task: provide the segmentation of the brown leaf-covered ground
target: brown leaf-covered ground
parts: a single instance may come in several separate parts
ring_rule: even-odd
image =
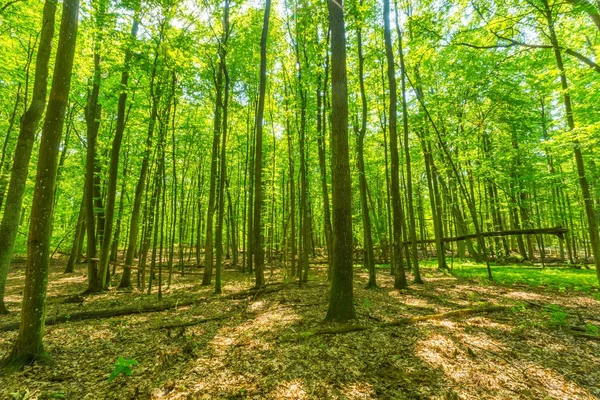
[[[366,290],[367,274],[356,269],[355,291],[358,322],[374,328],[363,332],[303,337],[300,333],[334,325],[322,323],[327,309],[326,273],[324,268],[313,268],[310,282],[301,288],[285,282],[278,269],[269,276],[269,290],[240,299],[226,296],[252,287],[253,276],[229,269],[224,272],[223,296],[212,295],[213,289],[200,286],[200,275],[174,276],[170,289],[165,289],[163,302],[199,301],[193,305],[168,311],[60,324],[47,327],[45,345],[53,360],[48,364],[36,364],[21,372],[0,376],[0,398],[134,399],[534,399],[591,399],[600,397],[600,341],[592,339],[600,322],[600,301],[582,293],[560,293],[519,286],[481,285],[430,269],[424,270],[425,285],[414,285],[406,292],[395,291],[388,270],[378,270],[379,289]],[[64,260],[54,260],[50,271],[47,317],[87,310],[128,307],[157,302],[156,294],[127,293],[111,290],[105,294],[87,297],[81,304],[64,301],[86,289],[85,266],[80,266],[75,274],[63,275]],[[378,327],[382,322],[485,305],[509,305],[509,311],[421,322],[399,327]],[[25,265],[17,264],[11,268],[7,301],[13,314],[0,317],[0,325],[18,321]],[[108,378],[119,356],[137,360],[132,376],[120,375],[110,383]],[[226,319],[186,327],[164,328],[160,326],[227,315]],[[0,332],[0,354],[6,354],[16,334],[12,332]]]

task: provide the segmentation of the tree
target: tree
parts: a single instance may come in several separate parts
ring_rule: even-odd
[[[397,100],[395,68],[390,27],[390,5],[389,0],[384,0],[384,8],[383,12],[384,24],[384,32],[385,50],[387,62],[387,73],[389,90],[390,94],[389,99],[389,120],[388,124],[391,166],[391,185],[390,185],[393,220],[394,265],[397,267],[396,272],[395,289],[406,289],[407,285],[404,268],[402,252],[402,222],[404,218],[401,203],[399,188],[399,166],[398,145],[397,122]]]
[[[23,306],[19,331],[10,353],[2,364],[17,368],[44,357],[43,337],[45,320],[45,306],[49,261],[49,248],[54,206],[54,198],[59,148],[70,86],[77,35],[79,8],[79,0],[66,0],[63,4],[63,10],[52,85],[42,131],[31,216],[28,235],[26,281],[23,294]]]
[[[105,208],[104,234],[102,239],[98,271],[96,291],[102,291],[106,289],[111,249],[112,248],[114,212],[116,200],[116,194],[117,182],[119,171],[119,161],[121,149],[126,122],[126,111],[128,92],[128,86],[130,65],[132,56],[132,48],[133,43],[136,39],[139,25],[138,18],[138,10],[136,9],[131,28],[130,41],[125,50],[123,65],[123,70],[121,74],[121,92],[119,96],[118,103],[116,129],[112,144],[111,150]]]
[[[368,288],[377,288],[375,265],[371,224],[367,195],[368,187],[367,179],[365,173],[364,148],[364,141],[367,128],[367,100],[365,91],[364,74],[364,60],[362,38],[362,30],[361,25],[364,21],[358,20],[356,31],[357,36],[359,75],[359,81],[361,104],[361,108],[360,127],[358,121],[355,126],[358,171],[359,175],[359,183],[361,210],[364,242],[364,250],[365,266],[369,272],[369,277]],[[360,4],[361,8],[363,3],[361,0]]]
[[[352,207],[350,192],[351,186],[348,139],[348,98],[346,60],[346,45],[343,3],[332,0],[328,0],[329,21],[331,33],[331,58],[332,130],[331,135],[332,167],[332,205],[333,227],[333,274],[329,299],[329,305],[326,320],[337,321],[341,322],[356,318],[353,293],[353,263],[352,240],[352,223],[351,219]]]
[[[20,123],[20,131],[14,157],[15,161],[12,169],[6,204],[0,227],[0,314],[6,314],[8,311],[4,303],[4,296],[11,257],[21,217],[23,198],[36,131],[42,117],[46,103],[47,87],[49,72],[49,63],[54,33],[56,3],[50,0],[46,0],[44,4],[42,19],[42,27],[36,60],[34,84],[31,102]]]
[[[264,286],[265,282],[264,277],[264,235],[262,218],[263,206],[263,185],[262,181],[263,163],[263,123],[264,107],[266,87],[267,45],[271,0],[266,0],[260,51],[261,58],[260,65],[260,78],[258,103],[255,121],[256,136],[255,141],[254,174],[255,172],[254,183],[254,206],[252,251],[254,259],[255,283],[257,287]]]

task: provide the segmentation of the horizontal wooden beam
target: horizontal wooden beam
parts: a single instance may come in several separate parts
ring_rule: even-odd
[[[486,237],[510,236],[515,235],[530,235],[549,234],[557,236],[562,239],[568,231],[568,229],[561,227],[556,227],[552,228],[525,229],[513,230],[485,232],[481,232],[481,236]],[[453,242],[472,239],[477,239],[477,234],[469,234],[453,237],[445,237],[440,240],[443,242]],[[417,241],[418,244],[429,243],[435,243],[435,239],[423,239]],[[408,241],[403,244],[409,244],[412,243]]]

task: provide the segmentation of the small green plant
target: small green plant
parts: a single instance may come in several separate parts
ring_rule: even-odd
[[[50,392],[41,394],[39,398],[42,400],[61,399],[65,399],[66,397],[64,392],[57,391],[55,392]]]
[[[568,313],[561,308],[560,306],[556,305],[551,305],[549,308],[550,315],[551,319],[551,325],[555,326],[562,327],[566,325],[566,321],[568,317]]]
[[[370,300],[366,298],[365,297],[362,301],[362,305],[365,310],[370,311],[373,306],[373,302]]]
[[[599,336],[600,334],[600,328],[597,326],[593,324],[588,323],[587,325],[586,323],[586,333],[591,334],[589,335]]]
[[[122,373],[128,376],[132,376],[132,371],[131,367],[138,364],[137,360],[131,359],[127,359],[120,356],[119,355],[118,360],[115,364],[115,367],[108,379],[109,382],[115,378]]]
[[[516,305],[511,308],[513,312],[522,312],[526,310],[526,307],[524,303],[520,302],[519,301]]]

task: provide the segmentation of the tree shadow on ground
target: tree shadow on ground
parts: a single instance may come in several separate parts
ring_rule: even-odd
[[[314,399],[337,398],[421,399],[496,398],[592,398],[600,379],[594,367],[598,365],[598,344],[579,340],[544,326],[546,314],[538,309],[449,320],[433,321],[393,328],[380,328],[357,333],[318,336],[290,341],[285,338],[330,325],[322,323],[328,306],[324,271],[314,270],[310,282],[302,289],[293,284],[277,286],[280,290],[235,300],[227,299],[227,295],[252,286],[252,276],[233,271],[224,272],[224,296],[213,296],[211,288],[201,287],[197,276],[175,278],[171,290],[166,292],[164,301],[176,301],[192,297],[205,299],[194,306],[164,312],[58,325],[48,328],[45,343],[53,358],[52,365],[35,365],[4,379],[0,395],[27,388],[41,397],[62,392],[66,398],[108,399],[243,398],[300,398]],[[355,281],[357,323],[371,326],[404,317],[448,311],[456,305],[472,306],[485,300],[509,305],[518,303],[507,290],[494,291],[486,287],[478,296],[469,296],[469,292],[478,293],[478,286],[450,280],[437,272],[423,271],[428,282],[404,292],[393,291],[393,282],[387,271],[377,271],[381,289],[365,290],[367,275],[359,271]],[[152,296],[113,292],[93,297],[81,307],[116,307],[154,301]],[[132,376],[120,376],[108,383],[108,377],[118,356],[135,359],[139,364],[134,367]],[[161,329],[162,325],[226,315],[228,319],[179,328]],[[0,337],[0,353],[4,353],[17,333],[13,332]],[[77,309],[80,305],[60,304],[61,310]],[[277,273],[270,282],[281,282],[284,278]],[[57,309],[58,304],[50,304],[49,313]]]

